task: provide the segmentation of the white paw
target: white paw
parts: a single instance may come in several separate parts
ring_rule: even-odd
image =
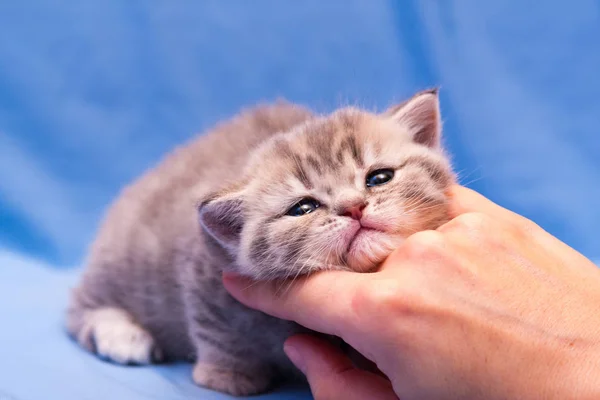
[[[142,328],[133,322],[127,313],[121,310],[113,308],[104,308],[88,312],[90,313],[86,317],[86,325],[85,334],[93,343],[93,350],[101,357],[120,364],[148,364],[162,359],[162,355],[157,347],[151,335]]]

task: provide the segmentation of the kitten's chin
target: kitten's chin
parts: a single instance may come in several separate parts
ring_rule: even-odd
[[[346,259],[347,266],[352,270],[356,272],[371,272],[377,269],[382,262],[391,254],[391,252],[401,244],[404,238],[398,235],[392,235],[384,232],[373,230],[366,230],[363,232],[359,232],[350,245]]]

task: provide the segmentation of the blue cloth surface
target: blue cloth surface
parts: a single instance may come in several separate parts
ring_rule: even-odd
[[[590,258],[599,260],[600,188],[600,79],[600,3],[592,0],[559,1],[511,0],[490,3],[478,0],[434,1],[408,0],[309,0],[300,2],[263,0],[81,1],[30,0],[0,2],[0,270],[0,399],[34,400],[223,398],[192,386],[187,365],[140,368],[123,368],[100,362],[77,348],[62,333],[61,318],[69,287],[78,277],[84,254],[106,207],[122,186],[156,163],[165,152],[246,106],[283,97],[324,113],[347,103],[380,110],[426,87],[441,86],[444,139],[462,182],[507,207],[530,218]],[[308,398],[289,388],[271,398]]]

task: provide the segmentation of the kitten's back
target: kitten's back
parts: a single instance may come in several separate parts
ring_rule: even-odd
[[[273,105],[260,106],[244,111],[229,121],[219,124],[209,132],[176,149],[157,166],[123,191],[107,215],[105,224],[117,224],[123,226],[123,222],[130,221],[133,226],[141,224],[158,229],[162,235],[169,231],[180,233],[180,222],[187,226],[191,223],[196,231],[195,205],[198,201],[210,193],[218,190],[239,177],[251,151],[274,134],[287,130],[311,117],[310,112],[301,107],[280,101]],[[178,216],[182,216],[184,221],[178,220]],[[186,217],[192,215],[191,220]]]
[[[169,203],[181,201],[183,192],[194,198],[190,199],[195,202],[207,194],[220,188],[239,177],[251,151],[274,134],[285,131],[309,119],[311,115],[309,111],[299,106],[282,101],[273,104],[260,106],[244,111],[232,119],[218,125],[209,132],[176,149],[155,168],[149,172],[137,182],[124,191],[123,198],[142,198],[146,201],[156,199],[163,207],[165,202]],[[144,201],[144,207],[149,206]]]

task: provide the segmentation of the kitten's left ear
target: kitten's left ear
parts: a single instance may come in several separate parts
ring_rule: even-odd
[[[410,99],[402,103],[387,110],[384,115],[393,120],[411,133],[414,142],[430,147],[435,148],[440,148],[441,124],[439,104],[438,89],[437,88],[419,92]]]
[[[232,191],[218,194],[209,199],[202,202],[198,205],[198,215],[199,223],[204,229],[209,234],[226,249],[235,251],[238,247],[244,222],[243,196],[240,191]]]

